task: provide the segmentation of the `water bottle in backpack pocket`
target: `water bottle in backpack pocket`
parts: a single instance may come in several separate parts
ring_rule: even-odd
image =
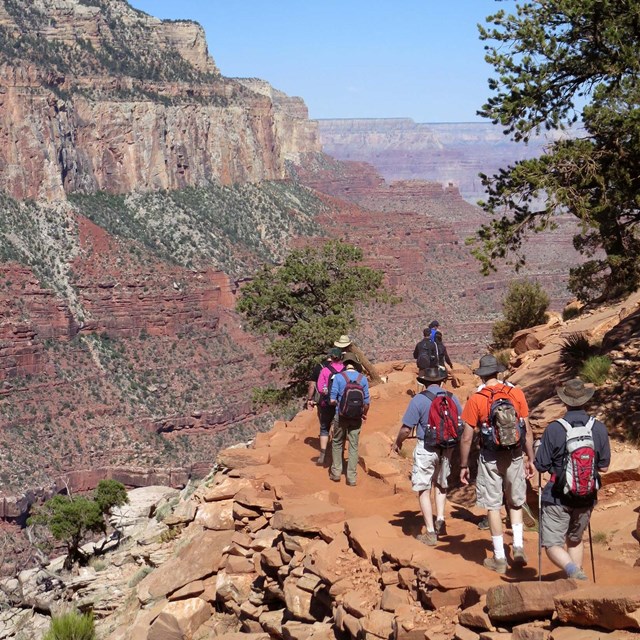
[[[449,448],[458,444],[463,430],[463,424],[459,416],[457,407],[450,392],[442,391],[435,394],[427,390],[421,393],[431,400],[424,439],[424,447],[438,447]]]
[[[597,470],[595,445],[592,432],[595,419],[591,416],[585,425],[581,423],[574,425],[563,419],[556,420],[564,427],[566,434],[566,443],[562,471],[559,476],[552,476],[557,492],[575,502],[583,501],[588,504],[596,497],[597,491],[600,487],[600,478]]]

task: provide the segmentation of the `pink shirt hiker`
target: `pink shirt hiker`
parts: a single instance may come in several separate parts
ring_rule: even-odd
[[[322,369],[319,375],[317,383],[317,390],[320,395],[327,393],[325,387],[328,387],[328,383],[329,379],[332,374],[327,366],[322,368]],[[344,370],[345,366],[341,361],[331,362],[331,365],[336,372]]]

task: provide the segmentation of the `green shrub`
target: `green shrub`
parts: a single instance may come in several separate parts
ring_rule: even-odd
[[[502,306],[504,319],[496,322],[493,328],[493,337],[495,345],[500,348],[508,346],[514,334],[523,329],[545,323],[548,318],[546,311],[549,305],[549,297],[542,289],[538,282],[525,280],[511,282]]]
[[[575,370],[582,366],[588,358],[597,355],[597,350],[590,342],[587,336],[581,332],[575,332],[567,336],[561,346],[560,359],[564,367],[569,370]]]
[[[573,318],[578,317],[581,313],[581,308],[574,306],[568,306],[563,309],[562,314],[562,318],[565,322]]]
[[[48,631],[44,637],[44,640],[95,640],[96,634],[94,624],[93,616],[89,614],[85,615],[74,611],[53,617]]]
[[[584,363],[580,370],[580,377],[587,382],[597,385],[603,384],[607,377],[611,366],[611,361],[609,357],[605,356],[590,356]]]
[[[493,352],[493,354],[499,363],[505,366],[505,367],[509,367],[510,365],[511,349],[504,349]]]
[[[152,567],[147,565],[139,570],[134,575],[130,580],[128,584],[129,587],[132,588],[142,581],[147,575],[153,571]]]

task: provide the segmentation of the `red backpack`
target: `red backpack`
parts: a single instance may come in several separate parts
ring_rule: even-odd
[[[421,393],[431,400],[427,423],[425,430],[424,445],[428,447],[438,447],[447,448],[455,446],[459,442],[463,429],[463,425],[458,413],[457,406],[453,399],[453,394],[444,390],[436,393],[426,390]]]
[[[600,486],[600,481],[596,466],[596,457],[595,446],[592,431],[595,419],[591,416],[586,424],[572,424],[563,419],[556,420],[564,427],[566,434],[566,442],[562,473],[560,477],[552,476],[554,482],[558,481],[562,494],[575,502],[583,501],[587,503],[594,499]]]

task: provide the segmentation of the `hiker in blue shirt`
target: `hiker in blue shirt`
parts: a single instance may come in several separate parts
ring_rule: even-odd
[[[403,443],[411,434],[414,427],[416,428],[416,445],[414,450],[412,476],[411,475],[412,489],[417,493],[427,533],[416,536],[418,540],[430,546],[436,546],[438,537],[446,535],[445,516],[445,507],[449,476],[451,472],[451,457],[455,446],[433,446],[425,442],[425,438],[431,406],[433,400],[428,394],[434,397],[445,392],[440,386],[447,377],[446,373],[435,367],[427,369],[419,374],[417,379],[418,383],[426,387],[426,391],[415,395],[411,400],[402,419],[402,425],[391,449],[394,453],[399,453]],[[452,394],[447,394],[454,404],[457,411],[457,419],[462,414],[462,407],[458,399]],[[431,489],[435,485],[436,520],[434,524],[431,496]],[[457,420],[459,437],[461,423]]]
[[[346,483],[350,486],[355,486],[357,473],[359,437],[362,423],[366,418],[370,403],[370,399],[368,381],[365,375],[361,373],[361,364],[354,354],[346,354],[342,360],[346,368],[334,377],[330,393],[330,403],[337,407],[338,420],[334,427],[332,446],[332,464],[330,469],[329,476],[332,481],[339,482],[342,472],[345,440],[349,443],[348,461],[346,475]]]

